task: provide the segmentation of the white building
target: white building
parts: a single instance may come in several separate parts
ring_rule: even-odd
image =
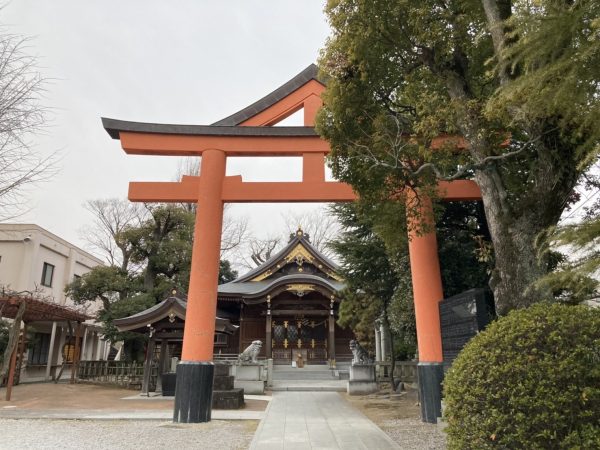
[[[65,296],[64,287],[75,278],[87,273],[94,267],[103,264],[101,260],[44,229],[34,224],[0,224],[0,286],[18,292],[29,291],[48,298],[61,305],[74,306],[73,301]],[[53,379],[63,362],[63,354],[72,342],[72,337],[69,336],[67,323],[63,322],[32,323],[27,334],[33,337],[21,368],[21,381]],[[81,360],[93,360],[106,359],[109,351],[109,343],[102,339],[99,327],[91,320],[84,323],[84,328],[81,352]],[[86,310],[87,314],[93,316],[100,305],[92,305]],[[68,370],[62,374],[64,378],[68,375]]]

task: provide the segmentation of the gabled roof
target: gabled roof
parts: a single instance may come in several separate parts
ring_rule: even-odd
[[[308,238],[300,228],[291,238],[286,246],[261,265],[229,283],[223,284],[218,287],[219,297],[251,298],[265,295],[278,288],[300,283],[316,285],[330,292],[338,292],[346,286],[338,274],[339,266],[326,257],[310,243]],[[306,259],[311,258],[305,262],[314,266],[321,272],[323,276],[306,273],[294,273],[276,277],[272,276],[286,265],[293,261],[296,255],[301,255]]]
[[[249,281],[254,279],[258,276],[270,270],[279,262],[285,258],[289,254],[299,245],[303,247],[313,256],[319,261],[328,269],[335,273],[339,270],[339,266],[335,263],[326,257],[314,247],[301,229],[299,229],[293,236],[285,247],[261,265],[235,280],[231,283]]]
[[[115,325],[119,331],[139,331],[146,330],[148,324],[156,323],[168,317],[176,317],[185,322],[187,303],[185,299],[172,295],[161,302],[145,310],[133,315],[123,318],[114,320]],[[215,319],[215,331],[230,334],[234,333],[238,327],[230,323],[229,319],[222,318],[217,316]]]

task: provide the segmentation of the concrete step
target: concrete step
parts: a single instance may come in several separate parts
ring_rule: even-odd
[[[274,380],[272,386],[267,387],[267,390],[276,391],[296,391],[311,392],[309,391],[318,392],[345,392],[347,388],[347,382],[338,380],[325,381],[323,380],[292,380],[290,381]]]
[[[273,375],[273,380],[290,381],[334,381],[339,379],[336,371],[331,369],[326,365],[307,365],[302,368],[294,368],[290,366],[274,366]]]
[[[335,380],[340,379],[335,376],[333,372],[305,372],[299,371],[297,372],[273,372],[273,379],[276,380]]]

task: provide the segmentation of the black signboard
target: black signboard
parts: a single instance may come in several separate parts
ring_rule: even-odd
[[[442,344],[444,364],[449,366],[469,340],[485,327],[495,316],[494,302],[490,291],[485,289],[473,289],[440,301],[439,306]]]

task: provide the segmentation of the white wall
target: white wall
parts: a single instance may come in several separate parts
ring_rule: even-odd
[[[44,229],[34,224],[0,224],[0,285],[18,292],[23,291],[37,292],[59,304],[74,306],[73,301],[65,296],[64,289],[67,284],[73,281],[75,275],[81,276],[91,271],[93,267],[104,264],[101,260]],[[57,323],[54,345],[49,356],[49,365],[26,367],[22,375],[23,381],[40,381],[46,379],[47,373],[51,373],[62,364],[61,352],[67,333],[66,323]],[[101,339],[98,326],[91,320],[84,325],[89,328],[82,353],[82,358],[93,359],[106,359],[108,344]],[[44,263],[52,264],[54,268],[51,286],[42,286],[42,276]],[[52,330],[52,322],[36,323],[33,327],[37,332],[51,334]],[[97,301],[86,309],[87,315],[93,315],[101,306],[101,302]],[[69,377],[69,372],[65,371],[63,378]],[[23,360],[27,363],[27,355]]]

